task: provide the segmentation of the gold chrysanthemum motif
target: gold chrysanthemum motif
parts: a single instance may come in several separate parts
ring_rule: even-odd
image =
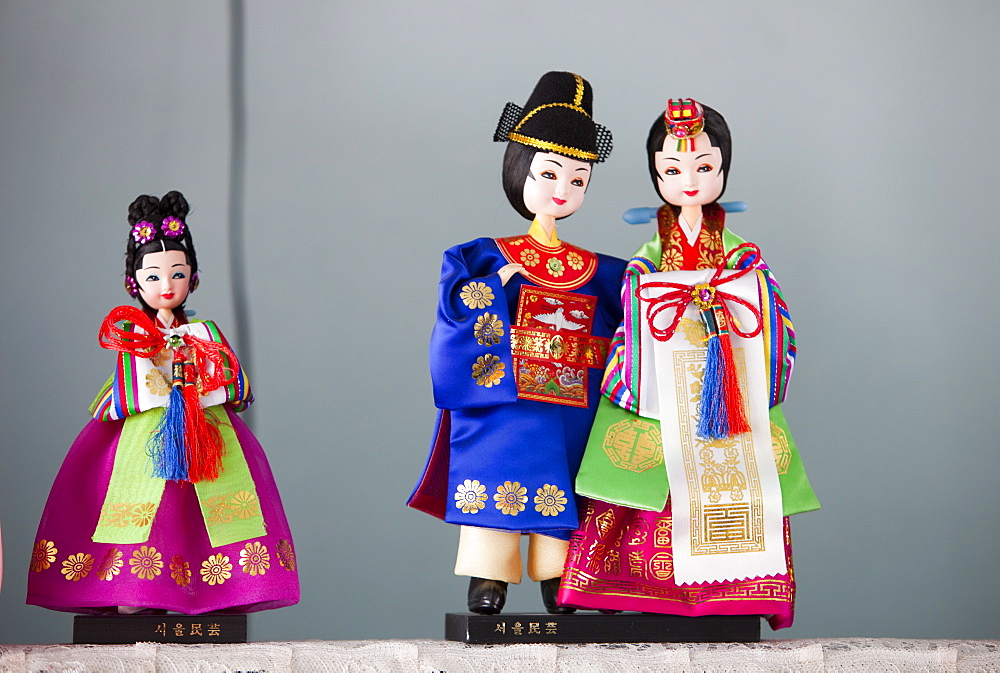
[[[58,551],[53,542],[43,539],[39,539],[34,546],[30,565],[31,571],[40,572],[43,570],[48,569],[55,560]]]
[[[98,567],[98,580],[110,581],[120,573],[124,564],[123,557],[123,552],[115,547],[113,547],[106,552]]]
[[[178,554],[173,556],[169,567],[171,572],[171,578],[175,581],[178,586],[187,586],[190,582],[192,575],[189,562],[185,561],[182,556]]]
[[[139,527],[145,527],[151,523],[156,513],[156,504],[151,502],[136,504],[131,513],[132,524]]]
[[[242,572],[248,573],[252,576],[264,575],[266,571],[270,568],[270,555],[266,546],[258,541],[248,542],[240,553],[239,565],[242,567]]]
[[[129,562],[131,569],[131,573],[136,575],[141,579],[151,580],[161,574],[163,566],[162,555],[153,547],[142,546],[140,549],[134,551]]]
[[[231,572],[233,567],[228,556],[219,553],[209,557],[202,565],[200,572],[203,581],[212,586],[222,584],[232,576]]]
[[[524,510],[528,498],[526,494],[527,489],[518,482],[505,481],[503,485],[499,486],[493,497],[496,502],[495,508],[501,510],[502,514],[515,516],[520,512]]]
[[[456,507],[460,508],[465,514],[475,514],[486,506],[486,502],[488,497],[486,493],[486,487],[477,480],[472,480],[466,479],[463,483],[458,485],[454,497]]]
[[[477,318],[474,328],[474,334],[479,345],[490,346],[498,344],[504,334],[503,323],[496,314],[492,314],[487,312]]]
[[[173,359],[173,350],[170,348],[164,348],[149,359],[155,367],[165,367],[171,364]]]
[[[169,395],[171,386],[170,385],[161,371],[153,367],[146,375],[146,386],[153,395],[165,396]]]
[[[539,512],[544,516],[555,516],[564,511],[568,501],[563,490],[559,489],[556,485],[545,484],[542,488],[537,489],[535,499],[534,497],[535,510]]]
[[[481,309],[491,306],[494,298],[494,295],[491,288],[482,282],[472,282],[463,287],[461,292],[460,297],[466,306],[473,309]]]
[[[71,555],[63,561],[61,571],[67,580],[74,581],[78,581],[88,575],[92,568],[93,564],[93,558],[90,554],[84,553]]]
[[[230,501],[232,506],[233,511],[239,519],[248,519],[260,515],[260,510],[258,498],[255,494],[248,491],[240,491],[233,496]]]
[[[561,277],[564,273],[564,267],[562,261],[555,257],[550,257],[546,264],[546,268],[551,276],[556,278]]]
[[[489,388],[496,384],[505,376],[504,365],[500,360],[499,356],[487,354],[477,358],[477,362],[472,365],[472,376],[476,381],[477,385],[481,385]]]
[[[521,252],[520,259],[521,263],[526,267],[534,267],[540,263],[540,256],[538,252],[532,249],[526,249]]]
[[[296,567],[296,557],[290,541],[282,539],[277,542],[277,553],[279,564],[284,568],[290,571],[294,571]]]
[[[570,267],[575,270],[579,270],[583,268],[584,262],[583,257],[579,254],[575,252],[569,252],[567,255],[567,262]]]

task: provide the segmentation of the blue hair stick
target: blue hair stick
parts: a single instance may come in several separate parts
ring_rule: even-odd
[[[623,215],[623,219],[630,224],[642,224],[647,223],[655,219],[659,207],[637,207],[626,210]],[[720,202],[719,204],[725,212],[730,213],[744,212],[748,209],[748,205],[745,201]]]

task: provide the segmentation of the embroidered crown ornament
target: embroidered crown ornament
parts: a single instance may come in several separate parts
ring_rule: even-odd
[[[495,142],[512,141],[544,151],[550,151],[583,161],[602,162],[610,155],[613,144],[610,131],[592,120],[592,90],[588,81],[573,73],[552,71],[542,76],[523,108],[509,101],[504,109],[493,137]]]
[[[695,151],[695,137],[704,130],[704,110],[701,104],[692,99],[669,99],[667,107],[664,113],[664,121],[668,135],[678,141],[677,148],[679,152]]]

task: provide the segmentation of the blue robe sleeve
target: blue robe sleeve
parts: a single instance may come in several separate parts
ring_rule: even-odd
[[[445,251],[439,287],[438,308],[430,345],[430,364],[435,404],[440,409],[480,408],[513,403],[517,400],[516,374],[513,370],[510,329],[511,319],[507,296],[497,271],[507,263],[492,239],[479,239]]]

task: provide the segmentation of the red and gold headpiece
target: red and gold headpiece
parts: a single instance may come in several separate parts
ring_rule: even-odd
[[[701,104],[692,99],[669,99],[667,107],[664,113],[664,121],[668,136],[678,140],[677,151],[682,152],[695,151],[695,137],[704,129],[704,110]]]

